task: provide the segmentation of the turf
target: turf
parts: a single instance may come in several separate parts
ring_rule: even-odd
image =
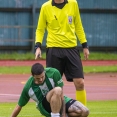
[[[3,66],[4,67],[0,66],[0,74],[30,74],[30,66],[9,66],[11,67]],[[84,66],[84,73],[100,73],[104,72],[102,73],[106,72],[104,73],[109,72],[107,73],[112,72],[117,72],[117,66]]]
[[[87,117],[117,117],[117,110],[116,112],[117,108],[117,100],[113,101],[92,101],[88,102],[88,106],[90,110],[90,116]]]
[[[34,102],[30,102],[32,103],[28,103],[25,107],[23,107],[19,115],[17,116],[20,117],[43,117],[40,113],[36,108],[36,106]],[[0,108],[1,106],[0,111],[0,117],[10,117],[11,114],[16,105],[16,103],[0,103]]]
[[[35,54],[30,52],[26,53],[20,53],[16,52],[12,53],[13,52],[9,53],[0,53],[1,57],[0,55],[0,60],[34,60],[35,58]],[[90,60],[117,60],[117,51],[116,53],[112,52],[90,52],[89,59]],[[42,51],[42,58],[40,59],[46,59],[46,53]],[[82,61],[83,59],[84,61],[84,56],[82,52],[82,50],[80,53]]]
[[[115,100],[111,101],[88,101],[87,106],[88,107],[90,111],[90,115],[87,117],[117,117],[117,100],[113,101]],[[33,102],[28,103],[25,107],[23,107],[21,112],[20,113],[18,117],[45,117],[43,116],[42,116],[36,108],[35,103]],[[11,114],[16,104],[17,103],[0,103],[0,117],[9,117]]]

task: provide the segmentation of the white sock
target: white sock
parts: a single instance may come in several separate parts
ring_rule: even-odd
[[[60,117],[60,114],[58,113],[52,113],[51,111],[51,117]]]

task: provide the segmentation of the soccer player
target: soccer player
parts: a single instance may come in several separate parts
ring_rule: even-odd
[[[47,29],[47,33],[46,46],[47,50],[46,51],[46,66],[48,67],[52,67],[57,69],[60,71],[61,75],[65,74],[66,80],[70,82],[74,82],[74,83],[76,90],[76,99],[86,105],[86,93],[84,83],[84,77],[82,64],[78,47],[77,46],[77,37],[81,44],[82,44],[85,60],[87,60],[89,55],[89,51],[87,42],[81,20],[80,15],[78,4],[76,0],[50,0],[48,1],[42,5],[38,21],[36,32],[35,50],[36,49],[35,55],[35,59],[38,59],[39,54],[41,58],[41,44],[42,44],[45,31],[45,29]]]
[[[44,68],[41,64],[37,63],[36,63],[31,67],[31,71],[32,75],[31,76],[26,83],[23,89],[17,105],[14,110],[11,116],[12,117],[16,117],[20,112],[23,106],[25,106],[28,102],[30,98],[34,100],[37,104],[37,108],[41,113],[43,115],[47,117],[60,117],[60,113],[61,115],[61,117],[66,117],[66,112],[68,117],[87,117],[89,113],[89,111],[87,107],[86,107],[81,103],[75,100],[65,96],[63,96],[63,91],[62,89],[63,85],[63,81],[60,74],[58,70],[54,68]]]

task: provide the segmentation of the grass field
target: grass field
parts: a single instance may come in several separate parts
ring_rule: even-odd
[[[87,106],[88,107],[90,111],[90,115],[87,117],[117,117],[117,100],[112,100],[114,101],[88,101]],[[36,108],[35,104],[34,102],[30,102],[24,107],[18,117],[43,117]],[[30,74],[30,67],[26,66],[16,67],[16,66],[14,67],[0,67],[0,74]],[[0,60],[34,60],[34,54],[30,53],[23,54],[13,53],[9,54],[5,53],[7,54],[2,54],[1,53]],[[117,66],[84,66],[84,72],[87,73],[107,72],[117,72]],[[117,60],[117,54],[115,53],[90,53],[89,61],[90,60]],[[10,117],[11,114],[16,104],[17,103],[12,103],[8,102],[10,103],[0,103],[0,117]],[[45,53],[42,56],[44,57],[41,59],[45,59]],[[81,52],[81,56],[83,60],[83,55]]]
[[[117,101],[90,101],[87,103],[87,107],[88,107],[90,111],[90,115],[87,117],[117,117]],[[43,117],[36,108],[35,103],[33,102],[28,103],[25,107],[24,106],[18,117]],[[0,103],[0,117],[10,117],[11,114],[13,110],[16,105],[16,103]]]
[[[0,66],[0,74],[30,74],[30,66],[9,66],[11,67],[3,66],[4,67]],[[106,72],[104,73],[111,72],[117,72],[117,66],[84,66],[84,73],[96,73],[101,72],[99,73],[104,72],[102,73]]]
[[[34,60],[34,56],[35,57],[34,53],[1,53],[0,60]],[[84,66],[84,73],[88,73],[103,72],[117,72],[117,67],[116,65],[114,66]],[[18,73],[23,74],[30,73],[30,67],[25,66],[19,67],[4,67],[6,66],[2,67],[0,65],[0,74],[12,74],[10,73],[16,74]],[[107,53],[102,52],[104,53],[100,52],[90,52],[89,59],[90,60],[117,60],[117,53],[111,53],[105,52]],[[45,59],[46,57],[46,55],[43,51],[42,54],[42,58],[40,59]],[[82,61],[84,59],[83,54],[84,53],[81,53],[81,57]]]
[[[1,57],[0,55],[0,60],[34,60],[35,56],[35,54],[33,53],[0,53]],[[117,53],[102,52],[90,52],[89,59],[90,60],[117,60]],[[42,52],[42,58],[40,59],[45,59],[46,57],[46,56],[45,52]],[[82,51],[80,54],[81,56],[82,61],[84,58]]]

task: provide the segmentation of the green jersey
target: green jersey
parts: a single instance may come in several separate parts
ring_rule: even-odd
[[[33,76],[30,77],[26,83],[22,91],[20,98],[18,102],[18,105],[21,106],[21,107],[26,105],[30,98],[34,100],[37,104],[41,103],[43,99],[49,91],[53,89],[55,87],[60,86],[58,87],[63,87],[64,83],[63,85],[63,81],[60,74],[58,70],[53,68],[45,68],[45,79],[43,83],[44,84],[36,84],[35,85]]]

